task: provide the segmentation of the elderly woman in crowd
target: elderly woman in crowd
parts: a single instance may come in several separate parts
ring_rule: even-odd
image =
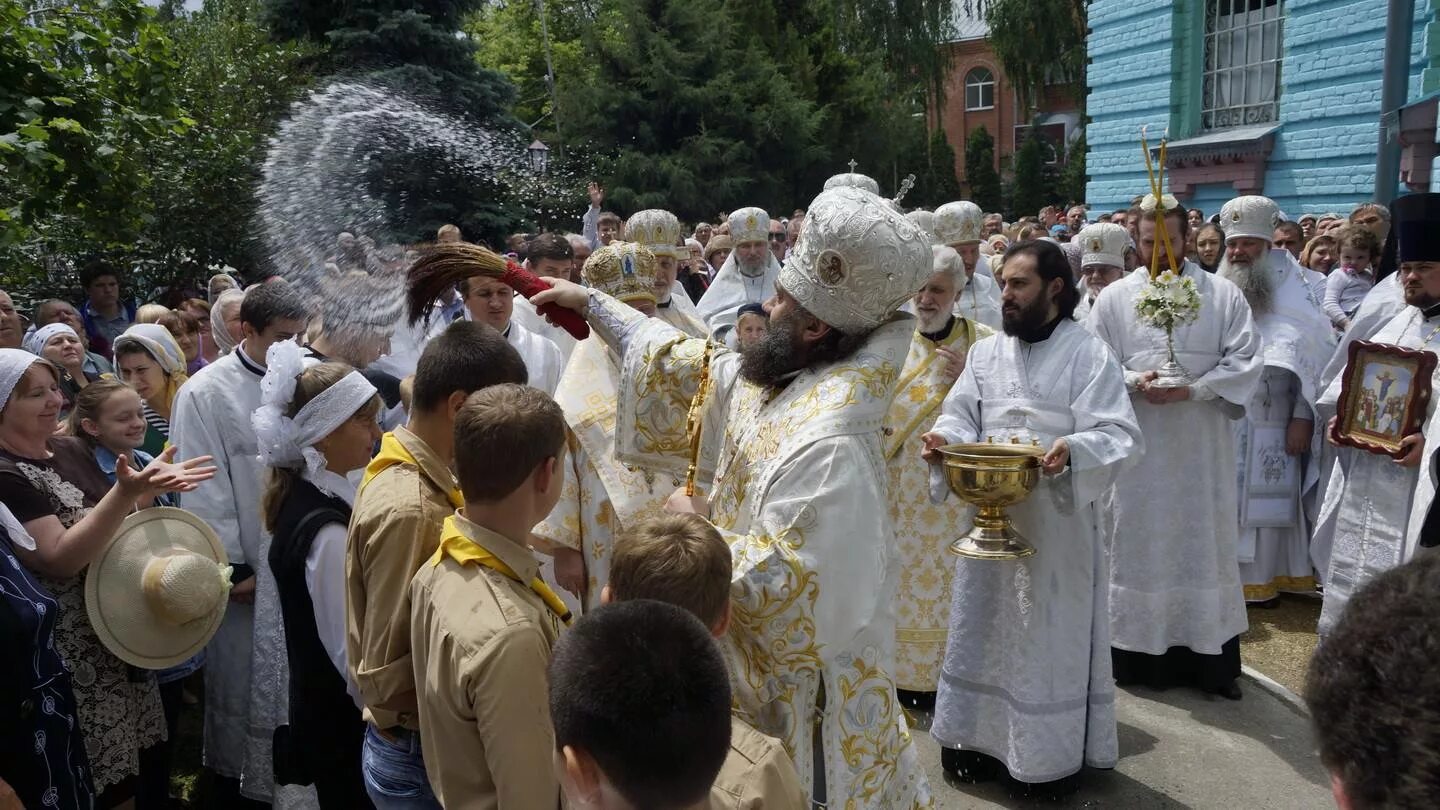
[[[25,342],[25,348],[32,353],[43,357],[51,362],[58,369],[60,390],[64,400],[61,418],[70,410],[77,395],[89,382],[99,378],[99,374],[85,371],[86,352],[79,334],[68,324],[56,322],[42,327],[34,332]]]
[[[159,324],[135,324],[114,340],[115,363],[122,380],[136,390],[144,401],[144,411],[147,428],[146,438],[140,449],[151,455],[158,455],[168,440],[172,405],[177,391],[188,378],[183,353],[168,330]]]
[[[224,292],[232,290],[239,291],[241,287],[234,277],[226,273],[218,273],[211,276],[207,285],[207,292],[209,300],[214,304]]]
[[[211,336],[216,348],[217,357],[227,354],[235,348],[243,338],[240,313],[241,305],[245,294],[237,289],[223,291],[213,302],[210,314]]]
[[[56,435],[62,401],[58,369],[49,361],[22,350],[0,349],[0,498],[34,542],[34,548],[14,547],[16,558],[54,596],[58,606],[55,628],[56,649],[68,666],[100,808],[126,806],[134,796],[142,752],[162,739],[164,722],[154,674],[130,668],[102,645],[89,621],[84,594],[86,567],[111,541],[126,516],[141,502],[147,505],[162,493],[188,491],[215,474],[207,456],[174,465],[172,449],[138,472],[120,463],[114,485],[109,484],[84,441]]]

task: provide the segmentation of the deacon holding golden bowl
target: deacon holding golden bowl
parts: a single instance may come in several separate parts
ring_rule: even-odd
[[[927,459],[939,463],[944,445],[995,441],[997,454],[1018,452],[1039,456],[1039,480],[1030,496],[1006,509],[1016,531],[1037,548],[1035,554],[1019,558],[957,556],[950,627],[932,732],[942,747],[942,764],[968,782],[1008,775],[1042,796],[1072,791],[1082,766],[1114,768],[1118,755],[1108,631],[1108,569],[1097,526],[1096,502],[1124,463],[1141,455],[1142,441],[1119,363],[1107,346],[1070,318],[1079,297],[1067,260],[1055,244],[1037,241],[1018,244],[1006,253],[997,274],[1003,284],[1003,334],[976,343],[969,351],[966,366],[942,405],[942,414],[925,440]]]

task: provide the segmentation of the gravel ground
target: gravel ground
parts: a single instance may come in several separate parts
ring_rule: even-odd
[[[1303,690],[1306,668],[1317,644],[1316,628],[1322,601],[1317,597],[1281,594],[1277,607],[1270,609],[1251,607],[1247,610],[1250,628],[1241,637],[1242,662],[1256,669],[1298,694]]]

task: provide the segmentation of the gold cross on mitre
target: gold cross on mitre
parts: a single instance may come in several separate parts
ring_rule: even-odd
[[[857,162],[852,158],[847,164],[850,170],[850,173],[854,173],[857,166]]]
[[[1181,269],[1168,236],[1168,230],[1164,222],[1165,212],[1164,179],[1168,138],[1168,128],[1159,145],[1158,168],[1152,159],[1146,136],[1147,127],[1142,127],[1141,140],[1152,195],[1155,201],[1155,209],[1153,213],[1156,231],[1160,239],[1169,270],[1177,276],[1181,275]],[[1152,281],[1158,277],[1160,272],[1159,267],[1160,250],[1152,250],[1149,272]]]

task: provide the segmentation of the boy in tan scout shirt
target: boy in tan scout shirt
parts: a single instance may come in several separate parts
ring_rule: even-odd
[[[702,621],[716,639],[723,638],[730,623],[730,587],[733,560],[728,546],[711,523],[693,514],[669,514],[650,517],[616,539],[609,581],[601,595],[602,604],[633,599],[651,599],[683,607]],[[808,807],[794,764],[778,740],[760,733],[732,714],[730,750],[702,808],[710,810]]]
[[[506,383],[470,394],[456,416],[454,440],[456,471],[465,506],[445,519],[437,552],[419,568],[411,584],[411,652],[427,776],[437,799],[448,810],[507,808],[557,808],[560,787],[550,766],[555,742],[548,713],[546,670],[552,647],[569,615],[562,602],[539,578],[539,563],[526,544],[532,527],[550,513],[560,495],[566,423],[560,407],[542,390]]]

